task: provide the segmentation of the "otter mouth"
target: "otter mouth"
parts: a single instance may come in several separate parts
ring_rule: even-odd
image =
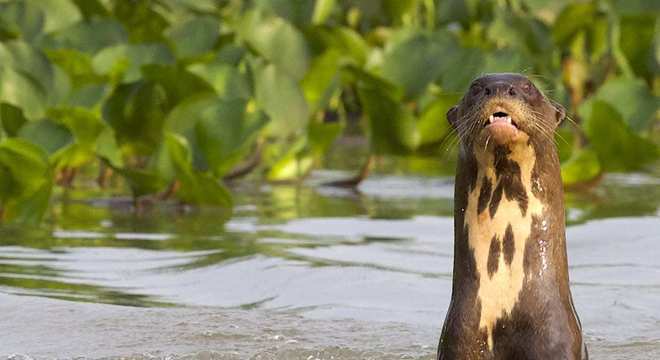
[[[497,111],[490,115],[484,124],[484,127],[498,126],[509,127],[513,128],[518,130],[518,126],[509,114],[503,111]]]
[[[524,136],[524,132],[511,114],[511,113],[502,108],[495,108],[485,121],[483,129],[486,135],[486,145],[491,140],[498,144],[504,145],[521,140]]]

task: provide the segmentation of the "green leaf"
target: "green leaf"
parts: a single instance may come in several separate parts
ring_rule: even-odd
[[[658,17],[659,11],[652,13],[648,11],[644,11],[640,14],[635,16],[625,16],[620,19],[620,29],[619,45],[628,62],[632,67],[636,75],[644,77],[650,81],[658,73],[659,59],[654,56],[654,46],[658,38],[659,24]],[[657,7],[658,1],[651,2]]]
[[[451,129],[446,118],[447,111],[461,99],[459,95],[452,94],[450,95],[443,95],[439,97],[424,108],[417,122],[417,127],[419,134],[419,145],[439,145],[443,139],[447,136]]]
[[[106,6],[102,0],[72,0],[74,2],[85,19],[93,21],[95,17],[105,17],[109,15],[109,10]]]
[[[21,109],[13,105],[4,103],[0,103],[0,120],[2,123],[2,127],[6,135],[10,137],[15,137],[20,129],[27,121]]]
[[[567,46],[573,37],[578,31],[587,27],[591,24],[596,16],[597,10],[597,6],[596,2],[585,2],[583,3],[573,3],[563,8],[553,25],[552,34],[555,43],[561,46]]]
[[[495,14],[495,19],[488,28],[488,33],[489,37],[500,49],[507,47],[514,49],[518,54],[523,53],[529,56],[546,55],[542,58],[547,58],[547,54],[552,51],[552,45],[551,30],[545,23],[527,15],[520,15],[505,8],[498,8]]]
[[[238,28],[238,32],[242,39],[251,47],[280,70],[296,80],[302,79],[307,71],[309,60],[308,48],[304,37],[295,27],[281,18],[273,16],[268,16],[259,11],[249,11],[244,16]]]
[[[31,41],[38,37],[43,32],[45,21],[44,11],[32,2],[24,1],[12,1],[8,2],[0,3],[0,34],[2,38],[21,38],[27,41]]]
[[[477,48],[467,48],[453,48],[445,49],[445,57],[442,63],[439,79],[442,87],[444,91],[463,93],[467,88],[473,79],[481,73],[485,63],[485,55],[483,51]]]
[[[47,155],[36,146],[22,139],[16,138],[6,138],[0,142],[0,163],[7,168],[15,178],[21,180],[21,191],[29,192],[38,190],[46,179],[44,176],[48,169]]]
[[[642,79],[617,78],[609,80],[599,88],[593,98],[599,100],[606,102],[615,108],[617,112],[621,114],[624,120],[634,131],[639,132],[648,130],[652,124],[655,117],[656,112],[660,106],[660,100],[654,96]]]
[[[199,93],[199,94],[191,96],[178,103],[167,115],[164,126],[165,130],[178,135],[184,136],[187,140],[193,152],[193,164],[195,169],[200,169],[207,170],[209,167],[197,141],[195,133],[196,124],[199,122],[202,113],[205,109],[209,108],[219,100],[213,93]]]
[[[383,0],[383,6],[385,11],[389,18],[396,24],[401,24],[405,21],[404,19],[412,17],[417,8],[418,3],[417,0]]]
[[[233,206],[233,200],[231,194],[227,188],[217,179],[208,174],[201,173],[187,180],[182,180],[182,186],[178,194],[181,199],[189,203],[204,205],[209,205],[220,206],[230,208]]]
[[[105,75],[120,79],[121,82],[126,83],[138,80],[141,76],[141,66],[149,64],[159,64],[163,65],[174,64],[175,59],[167,47],[161,44],[137,44],[135,45],[123,44],[118,45],[105,48],[95,55],[93,59],[93,65],[94,69],[98,74]]]
[[[17,84],[1,85],[4,89],[3,94],[10,94],[14,91],[14,102],[6,100],[14,105],[21,106],[25,109],[30,109],[30,105],[37,105],[41,100],[47,102],[61,95],[52,91],[57,88],[55,69],[44,54],[30,45],[20,41],[11,41],[0,44],[0,66],[12,69],[17,72],[15,79]],[[43,109],[37,108],[29,113],[38,116],[42,113]],[[42,95],[30,94],[33,91],[43,94]],[[36,96],[36,99],[28,99],[32,96]],[[18,93],[27,90],[26,94]],[[25,86],[29,89],[20,89]],[[5,75],[12,78],[10,74]],[[32,90],[32,86],[37,89]],[[46,104],[38,104],[42,106]]]
[[[208,174],[195,171],[192,167],[190,150],[186,141],[184,138],[171,133],[166,133],[164,143],[172,163],[177,179],[181,182],[181,187],[177,193],[178,197],[187,202],[195,204],[216,205],[230,207],[232,206],[232,201],[230,193],[219,181]]]
[[[116,137],[113,130],[107,126],[99,135],[96,142],[96,151],[97,156],[105,161],[113,167],[119,168],[124,166],[123,160],[121,156],[121,152],[118,145],[116,141]]]
[[[163,33],[169,24],[162,14],[157,11],[158,8],[153,1],[113,1],[111,11],[116,19],[120,21],[129,32],[129,42],[136,43],[154,42],[163,40]]]
[[[588,147],[573,151],[570,158],[561,165],[561,170],[562,180],[565,185],[574,185],[591,181],[598,177],[602,171],[601,165],[598,156],[594,150]]]
[[[49,120],[42,120],[38,121],[32,121],[25,124],[18,132],[18,137],[26,140],[38,147],[48,154],[52,154],[71,143],[72,139],[72,135],[66,127]]]
[[[202,112],[212,106],[218,101],[218,97],[210,93],[201,93],[196,95],[188,97],[176,105],[167,115],[165,122],[165,130],[177,134],[185,136],[190,141],[194,141],[195,126],[201,117]]]
[[[202,78],[179,66],[168,66],[152,64],[143,66],[142,71],[144,79],[150,81],[157,83],[163,87],[167,95],[167,102],[168,110],[172,108],[181,101],[191,96],[202,93],[213,93],[214,91],[211,85]]]
[[[92,63],[92,57],[88,54],[76,50],[68,49],[60,49],[56,50],[48,50],[48,58],[61,69],[60,71],[66,74],[65,76],[70,80],[74,88],[84,86],[91,83],[98,83],[105,82],[105,79],[95,73]]]
[[[106,164],[112,168],[116,172],[121,175],[128,184],[134,198],[157,193],[163,191],[167,185],[167,182],[158,174],[152,171],[140,169],[124,168],[115,166],[112,162],[106,160]]]
[[[578,146],[575,146],[576,141],[575,137],[576,135],[573,128],[567,125],[565,126],[561,126],[556,129],[554,138],[556,143],[560,161],[562,163],[566,161],[571,157]]]
[[[610,50],[610,36],[611,32],[610,25],[610,21],[604,17],[597,17],[589,30],[588,30],[591,54],[590,55],[590,60],[592,63],[596,63],[606,56],[607,56]]]
[[[533,13],[542,18],[547,19],[554,19],[565,6],[573,2],[573,0],[558,0],[550,2],[546,0],[528,0],[524,3],[529,9]]]
[[[648,140],[637,135],[627,126],[619,112],[605,101],[593,100],[585,103],[580,107],[579,112],[583,119],[583,127],[592,147],[597,154],[602,167],[608,171],[623,171],[639,169],[643,165],[657,159],[659,154],[658,147]]]
[[[255,0],[255,8],[266,13],[273,13],[285,19],[290,22],[299,26],[303,26],[308,24],[312,18],[315,6],[314,1],[302,1],[280,0]]]
[[[200,148],[211,171],[218,177],[223,175],[233,168],[250,150],[258,133],[268,121],[267,117],[261,112],[248,111],[247,102],[243,100],[238,99],[228,101],[220,100],[202,112],[200,120],[196,124],[195,128],[197,143]]]
[[[165,116],[168,111],[166,91],[157,83],[141,81],[134,83],[121,85],[115,89],[103,106],[103,117],[114,130],[119,143],[130,145],[136,152],[149,154],[157,147],[162,140],[162,132]]]
[[[40,0],[30,2],[42,10],[45,16],[44,32],[51,32],[68,27],[82,19],[80,11],[72,1],[68,0]]]
[[[71,107],[63,106],[49,109],[48,116],[56,122],[67,127],[72,134],[77,143],[90,146],[94,145],[98,136],[106,127],[101,120],[99,115],[95,112],[82,107]]]
[[[479,1],[473,0],[447,0],[441,2],[438,11],[439,20],[443,23],[448,23],[457,22],[463,24],[468,24],[472,17],[474,17],[477,13]]]
[[[370,50],[368,45],[359,33],[347,27],[339,26],[317,26],[308,30],[306,35],[309,39],[310,44],[314,47],[318,47],[326,51],[334,51],[341,54],[343,61],[351,62],[353,65],[362,66],[366,61]]]
[[[305,98],[310,107],[310,111],[313,112],[320,108],[325,107],[335,89],[339,87],[339,70],[341,54],[337,51],[333,50],[329,50],[314,59],[309,70],[301,84]]]
[[[53,68],[53,72],[54,76],[53,81],[53,87],[47,91],[49,103],[51,106],[62,102],[66,100],[70,94],[71,90],[71,83],[69,78],[67,74],[61,68],[54,64]]]
[[[657,15],[660,11],[660,5],[657,1],[651,0],[613,0],[612,4],[615,10],[618,14],[626,16],[630,15],[653,14]]]
[[[49,34],[41,41],[42,47],[49,49],[72,49],[91,54],[93,54],[104,48],[113,46],[125,43],[128,39],[128,35],[120,23],[114,20],[106,18],[93,18],[93,19],[76,23],[71,26]]]
[[[314,9],[312,17],[312,23],[316,25],[325,23],[335,9],[337,1],[335,0],[317,0]]]
[[[313,163],[313,157],[310,153],[305,153],[304,149],[306,145],[306,139],[300,138],[292,144],[286,144],[285,151],[271,166],[266,175],[266,179],[270,181],[289,181],[299,179],[306,175],[312,167]]]
[[[14,201],[7,201],[5,208],[5,219],[10,222],[14,223],[36,225],[40,222],[48,208],[53,186],[52,181],[45,181],[41,186],[34,191]],[[49,180],[52,175],[48,172],[43,177]]]
[[[390,97],[395,98],[398,102],[403,96],[402,89],[389,82],[383,78],[366,71],[356,66],[350,65],[346,65],[343,72],[345,77],[350,79],[365,87],[377,89],[388,94]]]
[[[206,53],[212,50],[219,38],[220,23],[215,18],[208,16],[200,16],[175,25],[166,32],[166,34],[175,50],[178,58],[185,59],[197,57]]]
[[[103,117],[114,129],[120,144],[129,145],[140,153],[149,154],[154,151],[162,140],[163,126],[167,114],[178,104],[186,98],[200,94],[214,93],[212,87],[200,78],[184,69],[175,66],[149,65],[143,67],[144,80],[129,84],[119,85],[103,106]]]
[[[215,0],[167,0],[168,6],[181,8],[181,11],[185,11],[187,13],[211,14],[216,12],[221,9],[221,5]]]
[[[55,152],[51,157],[51,162],[56,170],[64,168],[79,168],[90,163],[96,159],[95,149],[90,144],[74,143],[69,144]]]
[[[0,44],[0,61],[5,66],[9,66],[15,69],[31,75],[48,89],[53,85],[53,71],[52,66],[44,54],[27,43],[20,41],[11,41]]]
[[[51,184],[50,180],[52,176],[45,153],[36,146],[24,140],[15,138],[8,138],[0,141],[0,174],[3,178],[0,182],[0,201],[3,207],[5,219],[10,221],[21,222],[36,222],[41,218],[47,207],[50,194]]]
[[[226,44],[219,50],[213,62],[211,63],[216,63],[227,64],[231,65],[238,66],[244,57],[247,52],[246,48],[237,44]]]
[[[237,67],[230,64],[216,62],[208,64],[195,64],[187,68],[190,72],[202,78],[207,82],[212,85],[218,96],[225,99],[233,99],[237,98],[246,99],[251,96],[250,86],[247,77]]]
[[[65,105],[98,109],[101,103],[110,93],[111,87],[107,85],[94,85],[90,84],[74,89],[70,94],[68,99],[64,101]]]
[[[359,96],[368,120],[369,128],[369,138],[372,151],[377,154],[388,154],[401,155],[408,154],[416,148],[419,143],[420,138],[416,126],[416,120],[411,111],[400,103],[398,99],[394,98],[380,87],[374,87],[364,83],[358,89]]]
[[[314,121],[309,123],[308,132],[308,141],[311,154],[317,158],[324,156],[339,136],[344,128],[343,124],[337,121],[333,122],[326,122]]]
[[[520,69],[530,68],[531,64],[525,62],[525,59],[521,53],[507,49],[501,49],[485,54],[484,63],[482,69],[483,73],[510,72],[516,72]]]
[[[263,157],[266,163],[270,164],[266,177],[269,181],[282,182],[294,181],[299,180],[306,176],[330,148],[340,134],[343,129],[343,124],[339,122],[329,122],[313,121],[308,124],[307,137],[298,137],[294,142],[285,141],[268,146]]]
[[[255,98],[258,105],[271,119],[270,130],[273,134],[280,135],[289,134],[304,129],[307,123],[309,115],[308,107],[300,87],[294,79],[273,65],[254,64],[253,68],[255,80]]]
[[[403,88],[407,98],[414,98],[420,95],[433,80],[438,76],[441,69],[441,64],[446,47],[442,43],[436,41],[430,36],[426,34],[417,32],[413,32],[396,42],[387,46],[383,55],[383,77],[387,80]]]

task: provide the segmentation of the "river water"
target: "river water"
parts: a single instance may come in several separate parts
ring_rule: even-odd
[[[450,296],[453,233],[452,216],[453,181],[450,177],[373,176],[360,186],[359,192],[319,186],[320,181],[343,175],[336,172],[320,171],[302,186],[245,184],[237,188],[237,204],[232,216],[221,210],[198,210],[172,205],[154,207],[135,215],[121,199],[84,201],[88,194],[67,193],[52,209],[45,225],[38,228],[3,227],[0,235],[0,356],[14,359],[45,358],[300,359],[432,359]],[[660,179],[656,176],[637,174],[607,176],[595,189],[567,194],[568,246],[572,292],[593,359],[659,359],[660,351]]]

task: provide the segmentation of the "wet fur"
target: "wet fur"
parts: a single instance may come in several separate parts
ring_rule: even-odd
[[[448,112],[448,118],[461,137],[455,187],[455,235],[452,298],[443,328],[438,350],[438,359],[587,359],[587,354],[582,339],[580,323],[574,310],[569,287],[565,239],[563,193],[557,150],[552,139],[552,132],[564,115],[564,111],[534,88],[528,95],[513,98],[499,97],[487,101],[471,90],[465,95],[460,104]],[[518,126],[529,136],[526,143],[519,145],[533,153],[535,158],[512,160],[511,150],[506,147],[491,145],[483,137],[482,125],[475,126],[474,122],[481,122],[494,101],[506,103],[519,119],[527,119]],[[522,256],[522,284],[517,294],[508,294],[516,301],[509,311],[505,310],[491,323],[482,318],[482,301],[496,301],[497,299],[479,299],[480,285],[519,260]],[[483,219],[488,223],[497,217],[503,201],[516,202],[520,213],[509,218],[498,218],[498,222],[522,219],[531,220],[528,239],[515,239],[510,224],[501,235],[496,234],[486,239],[470,239],[470,221],[466,221],[466,211],[470,209],[478,214],[470,214],[471,219]],[[495,74],[475,80],[482,86],[494,81],[520,83],[528,79],[516,74]],[[479,272],[474,247],[475,241],[489,249],[485,260],[487,272]],[[521,164],[532,168],[528,185],[522,182]],[[515,252],[517,240],[522,246],[522,253]],[[471,195],[476,204],[467,204]]]

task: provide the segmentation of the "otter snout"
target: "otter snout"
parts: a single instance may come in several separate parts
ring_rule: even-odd
[[[521,92],[520,89],[516,89],[516,86],[512,83],[508,81],[498,81],[486,85],[484,88],[484,95],[486,98],[495,97],[501,97],[505,98],[512,97],[520,97]]]
[[[503,145],[523,139],[523,135],[518,126],[518,122],[523,121],[524,118],[521,104],[517,101],[511,101],[512,99],[506,98],[498,94],[495,98],[486,100],[482,117],[485,117],[484,125],[484,129],[486,140],[492,139],[497,144]],[[500,88],[493,91],[510,91],[511,89]]]

